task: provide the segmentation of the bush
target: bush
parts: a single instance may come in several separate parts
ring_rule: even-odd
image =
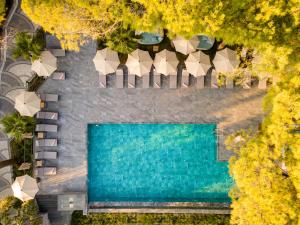
[[[138,44],[138,40],[135,36],[135,33],[133,29],[120,27],[115,31],[106,35],[104,39],[99,39],[98,42],[98,46],[103,48],[103,44],[111,49],[124,54],[128,54],[135,50],[136,49]]]
[[[71,225],[98,225],[102,224],[109,225],[154,225],[152,224],[159,225],[159,224],[166,225],[213,225],[229,225],[230,215],[217,215],[195,214],[157,214],[123,213],[91,213],[85,217],[82,213],[82,211],[73,211]]]
[[[39,58],[41,53],[45,46],[44,36],[44,32],[42,30],[38,30],[34,35],[25,32],[21,32],[16,35],[16,46],[13,50],[13,54],[12,54],[14,58],[17,58],[22,56],[25,60],[35,60]]]
[[[38,214],[38,207],[35,201],[36,200],[25,201],[27,202],[22,203],[19,199],[12,197],[8,197],[0,201],[0,224],[5,225],[17,224],[22,225],[28,224],[33,225],[41,225],[42,221]]]

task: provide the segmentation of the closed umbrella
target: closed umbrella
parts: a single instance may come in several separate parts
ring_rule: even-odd
[[[165,49],[155,55],[154,64],[155,68],[157,73],[160,73],[166,75],[172,75],[177,74],[177,66],[179,62],[177,58],[175,53],[167,50]]]
[[[57,68],[57,58],[49,51],[43,51],[39,59],[34,61],[32,64],[31,70],[32,70],[38,74],[38,76],[42,76],[47,77],[51,75]]]
[[[108,48],[104,48],[106,49],[98,50],[93,60],[96,70],[105,75],[115,72],[120,63],[119,56],[118,58],[118,53]]]
[[[150,72],[153,61],[148,52],[138,49],[137,49],[128,55],[128,59],[127,60],[126,65],[128,68],[129,74],[134,74],[138,76],[142,76],[149,73]]]
[[[26,116],[32,116],[38,112],[39,110],[40,112],[40,107],[41,99],[34,93],[36,92],[29,92],[25,91],[15,97],[15,108],[21,115]]]
[[[199,40],[197,36],[195,36],[188,40],[181,37],[177,37],[172,41],[177,52],[179,52],[185,55],[187,55],[191,53],[192,52],[196,51],[196,49],[199,43]]]
[[[218,52],[217,50],[217,52],[214,59],[213,58],[213,63],[217,72],[232,72],[238,67],[239,63],[236,52],[228,48],[226,48]]]
[[[200,51],[196,51],[198,52],[191,53],[186,60],[185,63],[187,70],[189,73],[196,77],[201,76],[205,76],[208,70],[209,68],[210,70],[211,65],[210,61],[209,56]]]
[[[35,199],[34,198],[36,194],[39,190],[37,183],[35,179],[27,175],[22,176],[18,177],[17,177],[12,185],[12,188],[14,196],[19,199],[23,201],[27,201],[33,199]]]

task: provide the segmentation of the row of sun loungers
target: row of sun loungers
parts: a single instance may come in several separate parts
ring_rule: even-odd
[[[35,158],[36,162],[35,175],[39,177],[47,176],[56,174],[56,167],[49,167],[44,165],[45,160],[53,160],[57,159],[57,151],[54,150],[58,146],[58,142],[57,138],[47,138],[47,133],[56,133],[58,130],[58,125],[45,123],[44,122],[36,124],[35,130],[37,134],[35,141]],[[58,112],[48,111],[41,111],[36,114],[36,118],[40,120],[57,121],[58,119]],[[41,100],[45,102],[58,102],[59,96],[56,94],[39,94]]]
[[[116,72],[116,88],[124,88],[124,76],[123,69],[118,69]],[[181,87],[186,88],[190,86],[190,75],[186,69],[183,69],[181,79]],[[212,88],[219,88],[218,79],[218,73],[213,69],[211,73],[210,86]],[[153,88],[161,88],[161,74],[157,73],[155,69],[153,71]],[[177,81],[179,76],[175,75],[169,75],[169,88],[174,89],[178,87]],[[196,81],[195,86],[199,89],[204,88],[205,84],[205,76],[194,77]],[[136,88],[136,76],[132,74],[128,74],[128,88]],[[142,88],[150,88],[150,74],[142,75]],[[249,72],[248,77],[246,73],[245,79],[242,84],[243,89],[251,89],[251,75]],[[99,78],[100,88],[106,88],[106,82],[107,76],[100,73]],[[229,89],[234,88],[234,82],[232,78],[226,76],[225,83],[225,87]],[[261,89],[267,89],[267,83],[268,77],[263,79],[259,79],[258,88]]]

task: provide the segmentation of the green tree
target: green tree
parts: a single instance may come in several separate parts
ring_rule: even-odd
[[[133,29],[120,27],[113,32],[106,35],[104,40],[101,40],[101,42],[104,42],[106,46],[110,48],[111,49],[124,54],[128,54],[135,50],[137,48],[138,42],[137,44],[138,39],[135,37],[135,33]]]
[[[41,31],[38,31],[37,33],[33,35],[23,32],[18,33],[15,38],[16,38],[16,45],[14,49],[13,50],[13,57],[16,58],[23,56],[22,57],[27,60],[34,60],[38,59],[41,53],[45,46],[44,41],[42,37]]]
[[[5,20],[6,6],[5,8],[6,2],[5,0],[0,0],[0,23],[1,23]]]
[[[30,117],[22,116],[18,113],[17,112],[10,115],[7,115],[2,118],[1,121],[4,127],[4,131],[12,137],[17,141],[19,142],[22,141],[24,133],[32,133],[34,129],[35,122],[34,118]]]
[[[233,212],[232,212],[231,223],[239,225],[249,224],[268,225],[300,224],[300,160],[299,156],[300,152],[300,136],[299,132],[300,122],[300,78],[299,73],[291,75],[287,75],[284,80],[270,90],[264,101],[264,107],[267,114],[258,132],[241,131],[229,136],[226,142],[227,148],[234,151],[237,155],[230,160],[230,172],[235,181],[236,187],[231,191]]]

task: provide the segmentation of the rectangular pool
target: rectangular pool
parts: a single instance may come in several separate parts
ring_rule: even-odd
[[[116,201],[155,202],[229,202],[228,192],[232,184],[232,180],[228,173],[228,163],[216,161],[217,147],[216,124],[90,124],[88,127],[88,196],[89,202],[112,202]]]

